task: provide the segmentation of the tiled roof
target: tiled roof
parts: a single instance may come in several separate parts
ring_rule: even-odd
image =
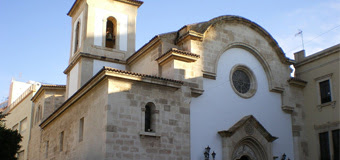
[[[121,73],[123,74],[136,76],[141,77],[146,77],[154,79],[164,80],[165,81],[169,81],[171,82],[183,84],[183,82],[181,81],[170,79],[165,78],[161,77],[155,76],[144,74],[138,73],[122,70],[117,69],[109,67],[104,66],[103,69],[109,71],[115,72],[117,73]]]

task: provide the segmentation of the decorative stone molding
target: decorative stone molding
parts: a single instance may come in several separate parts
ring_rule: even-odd
[[[195,40],[202,41],[203,39],[203,34],[196,32],[192,30],[189,30],[189,31],[180,36],[176,41],[175,44],[179,44],[185,42],[183,41],[191,40]]]
[[[164,54],[162,55],[158,58],[156,60],[161,66],[165,64],[170,61],[175,60],[179,60],[185,62],[195,62],[200,56],[196,54],[191,53],[186,51],[179,50],[175,48],[172,48]]]
[[[139,134],[141,137],[141,138],[150,137],[160,138],[161,136],[158,134],[154,132],[148,132],[140,131]]]
[[[328,106],[332,106],[332,108],[335,108],[336,101],[332,101],[330,102],[325,103],[318,105],[317,106],[317,107],[320,112],[323,110],[321,109]]]
[[[306,86],[307,82],[297,78],[293,77],[291,77],[288,81],[289,84],[296,87],[303,88]]]
[[[244,65],[238,65],[240,64],[236,65],[231,69],[229,76],[229,80],[232,87],[232,88],[236,94],[243,98],[250,98],[255,95],[255,94],[257,90],[257,83],[256,78],[251,69]],[[249,90],[244,93],[242,93],[237,89],[237,85],[236,87],[233,80],[234,72],[237,71],[241,71],[247,75],[250,81],[249,88]]]
[[[223,159],[230,159],[234,160],[239,159],[244,156],[248,157],[253,160],[270,160],[271,157],[273,157],[271,148],[272,146],[272,142],[278,138],[273,136],[251,115],[244,117],[233,126],[227,130],[219,131],[218,133],[222,138],[223,153],[222,154]]]
[[[196,88],[191,88],[191,94],[193,97],[197,97],[203,94],[204,90]]]
[[[295,107],[288,106],[282,106],[281,109],[286,112],[291,114],[292,112],[293,114],[294,108]]]
[[[203,77],[206,78],[216,80],[216,73],[206,71],[202,71],[203,73]]]

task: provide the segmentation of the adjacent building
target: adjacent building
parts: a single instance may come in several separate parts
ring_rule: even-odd
[[[31,99],[36,92],[39,87],[40,87],[40,83],[36,82],[30,81],[26,83],[12,80],[10,90],[7,107],[4,108],[3,112],[8,114],[5,119],[5,123],[6,127],[16,130],[22,135],[21,147],[17,156],[19,160],[26,159],[29,157],[27,155],[28,151],[28,144],[30,139],[31,133],[30,128],[31,130],[32,111],[32,107],[33,103],[32,103]]]
[[[298,106],[302,108],[301,114],[303,125],[298,127],[303,133],[303,142],[300,144],[304,147],[301,153],[305,159],[339,160],[339,137],[340,121],[339,98],[339,94],[340,52],[340,44],[339,44],[319,52],[306,57],[304,50],[295,54],[296,63],[294,64],[296,77],[305,81],[306,81],[305,87],[303,89],[303,102]]]

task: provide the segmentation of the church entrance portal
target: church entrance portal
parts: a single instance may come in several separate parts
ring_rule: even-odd
[[[238,160],[250,160],[247,156],[243,156]]]

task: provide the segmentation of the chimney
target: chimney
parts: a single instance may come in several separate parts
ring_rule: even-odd
[[[295,53],[294,54],[294,58],[296,62],[300,62],[305,59],[305,50],[300,50],[302,51],[299,51]]]

